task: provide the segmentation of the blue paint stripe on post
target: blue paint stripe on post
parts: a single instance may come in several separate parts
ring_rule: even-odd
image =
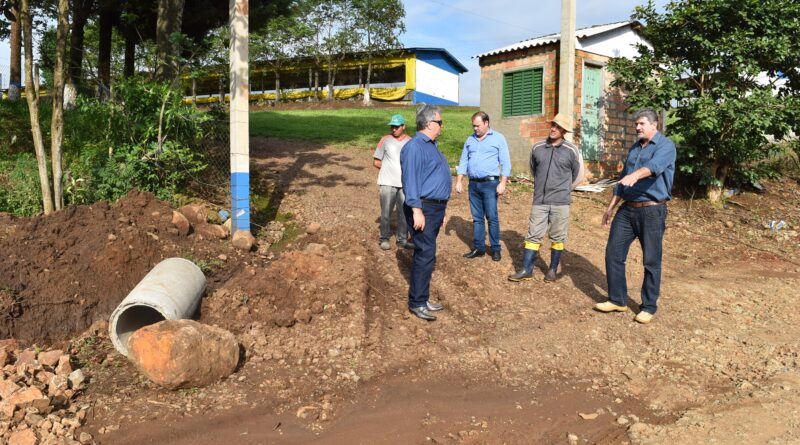
[[[249,172],[239,173],[231,172],[231,213],[232,223],[231,232],[234,233],[239,230],[250,231],[250,211],[249,192],[250,188],[249,179]]]

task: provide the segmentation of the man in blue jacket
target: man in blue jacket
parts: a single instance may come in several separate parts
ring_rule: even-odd
[[[605,252],[608,293],[609,300],[595,305],[595,309],[601,312],[626,312],[628,299],[625,265],[630,246],[635,239],[639,240],[643,252],[644,278],[641,293],[640,311],[634,320],[645,325],[650,322],[657,309],[657,300],[659,296],[662,260],[662,245],[667,215],[667,201],[671,200],[671,193],[675,169],[676,151],[674,143],[657,130],[658,116],[654,110],[646,108],[635,113],[634,118],[638,140],[632,145],[611,201],[602,218],[602,226],[607,227],[617,203],[623,203],[614,216]]]
[[[491,253],[493,261],[501,261],[500,231],[497,201],[499,196],[504,194],[511,167],[508,145],[505,136],[489,127],[489,115],[482,111],[478,111],[472,117],[474,134],[469,136],[464,145],[457,172],[456,192],[463,192],[462,179],[466,173],[469,178],[469,195],[470,209],[473,220],[473,249],[464,255],[465,258],[475,258],[485,255],[486,220],[488,222]]]
[[[416,119],[417,133],[403,148],[400,154],[402,185],[405,195],[404,211],[408,226],[411,231],[412,241],[415,247],[410,271],[409,302],[409,309],[415,316],[428,321],[436,320],[435,312],[443,309],[442,304],[429,302],[430,282],[436,259],[436,239],[445,218],[447,203],[450,197],[452,183],[449,166],[443,154],[439,151],[436,139],[441,133],[443,124],[440,109],[435,106],[423,104],[418,110]]]

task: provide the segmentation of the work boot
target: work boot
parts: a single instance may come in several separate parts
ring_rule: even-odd
[[[508,276],[508,280],[516,282],[523,281],[527,281],[532,279],[533,275],[533,269],[536,257],[537,251],[530,249],[524,249],[523,264],[522,268],[516,273]]]
[[[549,269],[546,274],[543,281],[554,282],[557,278],[556,274],[560,260],[561,255],[564,250],[551,249],[551,263]]]

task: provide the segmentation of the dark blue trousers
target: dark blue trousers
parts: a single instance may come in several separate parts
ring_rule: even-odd
[[[623,306],[627,304],[628,295],[625,268],[630,246],[634,240],[638,239],[643,252],[644,274],[644,279],[641,290],[641,302],[640,309],[653,314],[657,311],[657,300],[659,296],[662,265],[662,244],[668,210],[666,205],[660,205],[637,208],[633,208],[623,204],[614,217],[612,223],[605,254],[607,280],[609,300],[615,304]]]
[[[404,205],[404,212],[415,248],[410,271],[410,283],[408,296],[409,300],[409,308],[421,307],[426,306],[430,293],[430,282],[436,259],[436,240],[444,218],[447,204],[433,204],[423,203],[422,211],[425,217],[425,226],[422,232],[413,228],[413,213],[411,207]]]

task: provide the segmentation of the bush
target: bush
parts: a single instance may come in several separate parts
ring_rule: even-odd
[[[6,175],[0,175],[0,211],[7,212],[19,216],[32,215],[41,212],[41,191],[38,176],[37,162],[34,155],[30,153],[23,153],[16,156],[14,160],[0,163],[0,171],[8,171]]]
[[[100,199],[115,200],[133,188],[152,192],[162,199],[168,199],[206,166],[201,153],[203,144],[214,137],[214,129],[211,116],[194,107],[182,104],[181,92],[166,85],[134,79],[121,82],[115,87],[112,100],[80,99],[77,107],[66,114],[65,143],[66,197],[70,203],[92,202]]]

